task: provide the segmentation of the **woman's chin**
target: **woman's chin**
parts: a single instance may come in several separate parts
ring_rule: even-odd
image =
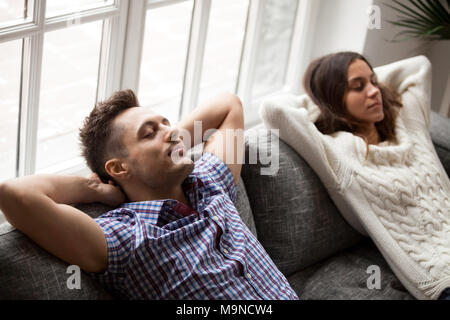
[[[379,114],[375,122],[382,122],[380,121],[384,120],[384,113],[380,113],[382,114]]]

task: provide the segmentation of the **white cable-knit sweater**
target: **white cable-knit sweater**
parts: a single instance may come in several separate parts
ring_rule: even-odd
[[[352,226],[362,233],[371,237],[401,282],[417,299],[436,299],[445,288],[450,286],[450,181],[434,149],[429,132],[430,95],[431,91],[431,64],[425,56],[418,56],[375,68],[379,81],[400,92],[403,104],[396,121],[396,142],[384,142],[371,146],[366,160],[366,143],[359,137],[347,132],[337,132],[331,135],[322,135],[313,124],[321,112],[306,95],[273,98],[263,103],[260,113],[267,127],[279,129],[280,138],[294,148],[318,174],[341,213]]]

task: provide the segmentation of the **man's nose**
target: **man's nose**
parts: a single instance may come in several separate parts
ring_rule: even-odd
[[[179,137],[179,130],[177,128],[173,127],[168,127],[168,130],[165,139],[168,142],[173,142],[177,141],[178,143]]]

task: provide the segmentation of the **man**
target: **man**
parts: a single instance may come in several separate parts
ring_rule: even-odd
[[[296,295],[259,243],[243,223],[233,203],[236,198],[236,185],[240,176],[241,166],[238,156],[242,142],[234,136],[228,139],[227,131],[243,130],[243,112],[240,100],[234,95],[224,94],[197,108],[175,127],[171,127],[168,120],[147,108],[139,107],[138,100],[131,90],[118,91],[109,99],[97,105],[86,119],[80,134],[84,157],[94,174],[89,178],[55,175],[35,175],[12,180],[0,185],[0,206],[9,222],[51,253],[70,264],[75,264],[106,284],[122,297],[134,299],[297,299]],[[68,204],[101,202],[118,208],[93,219]],[[186,149],[202,141],[194,141],[213,129],[218,129],[206,140],[202,157],[195,163],[186,155]],[[202,132],[195,132],[194,127],[200,122]]]

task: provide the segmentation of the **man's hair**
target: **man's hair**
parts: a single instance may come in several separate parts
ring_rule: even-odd
[[[82,154],[86,161],[88,166],[93,172],[97,173],[101,180],[106,183],[110,180],[114,180],[108,174],[105,169],[105,163],[110,159],[116,157],[125,157],[128,155],[126,147],[123,142],[123,128],[113,123],[114,119],[122,112],[130,108],[139,106],[138,100],[134,92],[128,89],[115,92],[110,98],[102,102],[97,103],[89,115],[85,118],[83,126],[80,130],[79,134],[81,145]]]

